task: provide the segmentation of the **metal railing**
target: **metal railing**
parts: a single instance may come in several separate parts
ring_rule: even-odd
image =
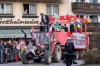
[[[93,3],[81,2],[73,2],[71,3],[72,7],[72,11],[74,12],[78,12],[76,13],[82,12],[86,13],[87,12],[96,13],[100,13],[100,3]]]
[[[9,55],[7,57],[7,61],[14,62],[15,58],[14,57],[16,54],[18,57],[18,61],[20,58],[20,51],[19,53],[17,49],[10,49],[9,47],[8,51]],[[4,50],[0,50],[0,63],[3,63],[4,61]]]

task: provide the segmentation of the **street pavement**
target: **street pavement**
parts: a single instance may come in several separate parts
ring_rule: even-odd
[[[56,63],[52,63],[49,65],[45,65],[43,62],[39,63],[35,63],[32,61],[30,61],[29,64],[27,64],[25,65],[20,62],[16,62],[5,64],[0,64],[0,66],[64,66],[66,65],[62,63],[64,62]],[[74,65],[74,64],[71,66],[79,66],[84,63],[83,62],[82,60],[77,60],[75,61],[79,64]]]

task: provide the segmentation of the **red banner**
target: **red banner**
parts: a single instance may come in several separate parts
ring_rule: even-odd
[[[55,21],[55,18],[53,17],[49,17],[50,21],[53,22]]]
[[[88,49],[89,40],[88,39],[88,34],[79,33],[75,33],[71,34],[70,32],[54,32],[54,37],[55,35],[54,39],[55,39],[59,42],[61,46],[64,46],[67,41],[67,38],[70,37],[71,37],[74,43],[75,49],[81,50],[79,49],[83,50]]]
[[[77,18],[78,19],[82,20],[83,25],[85,22],[86,24],[86,20],[85,19],[74,16],[69,15],[67,16],[60,16],[59,19],[61,24],[70,24],[71,19],[73,18],[74,20],[75,23]],[[49,17],[50,21],[53,22],[55,21],[55,18],[53,17]]]
[[[71,37],[71,33],[69,32],[55,32],[56,37],[58,42],[60,42],[60,45],[65,45],[66,41],[67,41],[67,37]]]

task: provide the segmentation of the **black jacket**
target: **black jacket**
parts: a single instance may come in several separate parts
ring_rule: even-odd
[[[13,49],[13,45],[9,44],[7,44],[7,47]]]
[[[44,15],[46,19],[47,23],[51,22],[50,21],[48,16],[46,15]],[[41,22],[44,22],[43,15],[41,18]]]
[[[68,27],[64,27],[64,31],[67,32],[68,32]]]
[[[65,44],[65,51],[68,52],[69,50],[69,48],[68,43],[71,47],[72,46],[71,52],[76,52],[76,50],[74,48],[74,43],[72,42],[68,42],[68,40]]]

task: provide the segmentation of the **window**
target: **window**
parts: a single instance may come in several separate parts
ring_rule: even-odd
[[[0,4],[0,14],[12,14],[12,4],[8,3],[6,4]]]
[[[98,3],[98,0],[90,0],[91,3]]]
[[[90,15],[89,17],[92,21],[93,22],[98,22],[98,15]]]
[[[83,18],[84,18],[84,15],[76,15],[76,17]]]
[[[76,2],[85,2],[85,0],[76,0]]]
[[[52,15],[53,17],[54,13],[58,14],[58,5],[47,5],[46,7],[46,11],[47,15],[51,15],[50,16]]]
[[[36,5],[34,4],[23,4],[23,14],[32,14],[36,15]]]

